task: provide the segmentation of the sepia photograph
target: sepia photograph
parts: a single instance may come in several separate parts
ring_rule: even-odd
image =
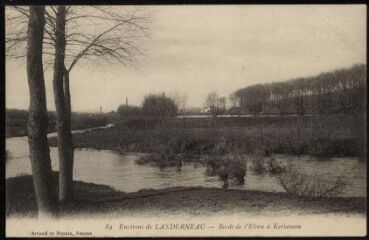
[[[5,152],[5,233],[7,237],[68,237],[328,237],[332,236],[367,237],[367,9],[365,4],[241,5],[11,5],[5,7]]]

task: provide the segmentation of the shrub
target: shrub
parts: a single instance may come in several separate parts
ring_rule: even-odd
[[[258,174],[263,174],[267,173],[278,174],[286,171],[286,167],[284,166],[273,157],[268,154],[258,154],[253,158],[252,165],[252,170],[256,172]]]
[[[341,152],[334,149],[332,150],[334,139],[338,139],[337,132],[343,132],[344,127],[346,124],[345,119],[337,118],[331,116],[325,115],[315,115],[310,117],[308,121],[305,121],[300,117],[293,121],[288,122],[290,127],[287,131],[285,141],[290,152],[294,154],[298,154],[307,153],[312,155],[321,156],[326,156],[332,154],[332,152]]]
[[[164,118],[171,117],[176,115],[178,110],[176,105],[174,101],[170,98],[166,97],[163,95],[154,95],[152,94],[145,97],[142,106],[142,110],[145,115],[145,116],[157,118]]]
[[[246,173],[246,160],[244,155],[236,152],[232,152],[223,156],[209,156],[204,159],[203,164],[206,165],[206,174],[210,176],[218,175],[219,179],[223,184],[223,188],[228,188],[229,184],[229,180],[231,180],[237,184],[244,184],[244,180]]]
[[[254,157],[252,161],[252,170],[258,174],[263,174],[267,172],[267,170],[265,164],[265,158],[263,156],[257,155],[259,156]]]
[[[235,149],[234,145],[224,136],[223,135],[218,138],[218,139],[215,143],[215,144],[212,150],[212,153],[218,155],[224,155],[230,153],[232,153]]]
[[[139,119],[141,116],[142,118],[142,110],[140,107],[125,105],[120,105],[117,110],[117,111],[122,118],[127,119]]]
[[[272,158],[272,159],[269,166],[269,172],[273,174],[280,174],[284,172],[286,172],[286,166],[282,165],[280,161],[279,163],[275,158]]]
[[[236,180],[237,184],[244,184],[246,172],[246,160],[244,155],[242,154],[234,153],[230,153],[232,154],[228,154],[225,156],[225,160],[227,163],[230,174],[230,178]]]
[[[337,195],[341,193],[347,188],[348,182],[341,178],[331,179],[327,177],[323,176],[304,173],[301,173],[295,170],[290,167],[286,172],[279,175],[278,178],[280,183],[287,193],[291,193],[295,195],[302,196],[307,196],[326,197],[333,196]]]
[[[82,113],[72,113],[71,119],[72,127],[73,130],[91,128],[105,125],[108,123],[107,118],[106,116],[102,114]]]

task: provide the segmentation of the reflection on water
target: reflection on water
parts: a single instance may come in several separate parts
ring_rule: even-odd
[[[200,165],[188,164],[183,165],[181,170],[177,171],[176,167],[161,169],[147,165],[135,165],[135,161],[141,154],[133,154],[121,155],[111,151],[104,150],[102,151],[90,149],[75,149],[75,161],[74,176],[75,180],[108,185],[118,190],[128,192],[132,192],[147,188],[154,188],[156,189],[177,186],[189,186],[222,187],[216,176],[209,177],[204,174],[205,168]],[[276,155],[276,159],[283,162],[292,161],[296,167],[308,172],[335,177],[340,176],[347,178],[350,183],[350,188],[342,195],[347,196],[366,196],[366,165],[355,158],[333,158],[321,160],[308,156],[292,157],[290,156]],[[31,169],[29,157],[27,137],[6,138],[6,148],[10,153],[13,158],[6,162],[6,178],[12,177],[23,174],[31,174]],[[251,160],[247,164],[248,169],[244,185],[230,185],[230,188],[257,190],[273,192],[274,191],[278,192],[283,190],[275,176],[266,174],[264,175],[258,175],[250,170]],[[57,152],[57,148],[53,147],[50,150],[53,170],[58,170]]]

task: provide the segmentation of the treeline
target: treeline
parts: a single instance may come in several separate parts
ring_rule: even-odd
[[[6,109],[6,137],[22,136],[26,136],[27,134],[28,111],[24,110],[12,109]],[[106,125],[109,121],[109,117],[105,114],[80,113],[79,113],[72,113],[71,119],[72,123],[72,129],[74,130],[90,128],[95,127],[102,126]],[[48,132],[56,132],[56,119],[55,112],[48,112],[48,117],[49,121],[48,128]]]
[[[278,114],[282,115],[289,114],[297,114],[301,115],[308,114],[345,114],[362,113],[366,108],[366,64],[360,64],[349,68],[341,69],[330,72],[322,73],[316,76],[294,79],[287,81],[275,83],[259,84],[254,85],[238,90],[232,94],[231,98],[238,98],[237,107],[240,112],[254,114]]]

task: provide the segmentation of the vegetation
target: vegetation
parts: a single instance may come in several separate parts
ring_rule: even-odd
[[[24,110],[11,109],[7,109],[5,114],[6,116],[6,137],[25,136],[27,135],[27,133],[28,111]],[[55,116],[52,112],[48,112],[48,120],[49,122],[47,132],[51,132],[56,131],[55,128]]]
[[[86,129],[89,128],[104,126],[110,122],[108,117],[107,114],[101,114],[81,113],[72,113],[71,119],[72,121],[72,130]]]
[[[75,197],[78,201],[67,204],[63,207],[63,212],[60,213],[60,217],[66,216],[70,217],[75,215],[84,216],[87,214],[115,214],[118,216],[130,214],[137,214],[150,212],[155,213],[166,214],[185,213],[193,215],[207,215],[216,212],[224,211],[228,213],[254,213],[259,214],[266,211],[269,215],[271,212],[278,213],[284,216],[287,214],[286,210],[286,206],[295,211],[307,213],[353,213],[366,214],[366,199],[358,197],[302,197],[287,193],[273,193],[254,191],[232,190],[227,190],[216,188],[205,188],[197,187],[187,188],[181,187],[156,190],[149,189],[131,193],[127,193],[116,191],[108,186],[82,182],[74,180]],[[32,176],[23,176],[6,179],[6,186],[5,213],[7,217],[14,216],[26,216],[33,217],[37,216],[37,208],[32,180]],[[57,183],[58,179],[57,173],[54,173],[55,187],[58,187]]]
[[[142,110],[146,117],[157,118],[161,119],[174,116],[177,114],[178,108],[172,98],[167,97],[166,98],[164,94],[162,95],[157,95],[151,94],[147,96],[144,99],[142,106]]]
[[[145,97],[141,107],[126,105],[128,104],[120,105],[117,110],[119,114],[121,119],[126,120],[149,119],[158,119],[160,120],[176,116],[178,111],[179,100],[176,102],[172,97],[166,97],[163,92],[163,95],[150,94]]]
[[[223,188],[228,188],[230,182],[238,184],[244,184],[244,180],[246,173],[246,158],[244,154],[239,153],[226,142],[224,138],[220,138],[212,150],[212,153],[204,158],[199,158],[198,162],[207,167],[206,170],[206,174],[210,176],[217,175],[223,184]],[[176,167],[180,170],[185,159],[183,152],[188,146],[189,141],[183,141],[180,146],[173,144],[166,147],[163,152],[158,153],[154,152],[143,156],[136,160],[136,164],[152,164],[161,168],[170,167]],[[193,159],[189,161],[193,161]]]
[[[208,156],[203,160],[203,164],[207,166],[206,174],[210,176],[218,175],[219,179],[223,184],[223,188],[227,189],[231,179],[235,184],[239,184],[243,185],[245,180],[246,170],[246,160],[245,155],[236,152],[232,152],[223,156]]]
[[[6,109],[6,137],[27,136],[27,131],[28,111],[24,110],[10,109]],[[110,114],[103,114],[77,113],[72,113],[72,130],[77,130],[96,127],[103,126],[110,122],[111,120]],[[48,119],[49,123],[47,133],[56,132],[55,112],[48,112]]]
[[[248,112],[257,115],[275,113],[282,115],[297,113],[299,117],[274,117],[242,119],[238,118],[217,120],[217,116],[226,112],[226,99],[214,93],[209,94],[206,100],[206,107],[214,119],[174,119],[180,106],[184,108],[185,97],[171,98],[164,95],[146,95],[141,108],[122,106],[117,110],[124,120],[112,128],[77,134],[75,140],[76,146],[123,151],[137,151],[151,153],[138,160],[137,164],[152,163],[160,167],[173,166],[181,167],[185,154],[209,154],[205,161],[209,174],[216,174],[223,183],[223,188],[228,188],[230,180],[243,185],[246,172],[246,161],[244,153],[261,152],[261,157],[254,161],[254,167],[258,173],[270,172],[279,174],[280,183],[290,195],[277,195],[290,201],[292,195],[324,197],[336,195],[345,189],[348,183],[340,179],[332,181],[321,176],[309,175],[281,167],[273,158],[266,159],[272,153],[360,156],[365,157],[364,135],[366,131],[363,116],[366,110],[365,100],[366,88],[366,65],[356,65],[349,69],[343,69],[309,78],[302,78],[280,83],[254,85],[237,91],[231,96],[232,106],[230,113]],[[90,193],[91,186],[79,183],[75,191],[73,178],[74,147],[71,131],[74,127],[83,128],[105,125],[108,119],[103,115],[72,115],[69,84],[70,73],[77,63],[85,61],[116,61],[120,63],[134,63],[133,56],[140,52],[137,39],[145,38],[147,19],[135,9],[127,14],[102,7],[92,6],[93,15],[77,7],[60,5],[56,6],[46,6],[14,7],[20,16],[8,16],[7,50],[15,49],[14,57],[27,57],[27,75],[30,97],[30,107],[28,113],[13,111],[7,120],[9,136],[28,134],[33,183],[27,175],[8,180],[11,189],[7,193],[7,214],[22,213],[36,205],[40,216],[57,216],[61,202],[68,202],[82,193]],[[43,62],[48,64],[54,62],[53,75],[53,87],[56,113],[47,113]],[[54,181],[56,174],[51,172],[51,161],[47,133],[57,128],[58,136],[50,140],[51,145],[58,146],[59,168],[58,181]],[[125,195],[110,188],[95,186],[91,188],[101,195],[107,192],[115,197],[120,197]],[[98,207],[115,209],[107,202],[112,199],[102,197]],[[83,201],[74,203],[73,210],[86,206]],[[97,206],[90,201],[88,207],[93,209]],[[96,28],[83,28],[87,24]],[[20,55],[18,50],[28,52]],[[257,193],[258,197],[268,195]],[[300,201],[293,197],[295,203]],[[308,113],[313,115],[303,117]]]
[[[207,97],[205,101],[205,107],[210,114],[214,117],[218,117],[217,116],[225,113],[226,111],[226,99],[227,98],[218,96],[218,94],[214,92],[211,92]]]
[[[143,117],[143,112],[141,108],[136,106],[122,105],[120,105],[117,110],[117,111],[122,119],[138,119]]]
[[[153,119],[129,120],[118,123],[113,127],[74,135],[74,143],[76,147],[114,150],[124,152],[131,151],[148,153],[152,152],[163,153],[169,149],[176,154],[188,154],[192,155],[213,154],[216,148],[221,148],[225,152],[235,147],[239,153],[250,153],[259,152],[263,156],[266,152],[277,154],[307,154],[331,156],[362,156],[362,137],[365,127],[363,120],[354,116],[342,115],[326,116],[322,118],[312,116],[296,117],[298,116],[239,118],[226,118],[208,119],[204,118],[188,119],[179,118],[162,121]],[[55,139],[49,139],[52,146],[56,146]]]
[[[47,137],[47,128],[48,123],[46,101],[45,85],[43,67],[42,53],[45,19],[44,13],[45,11],[45,6],[30,6],[29,11],[27,45],[27,75],[30,98],[30,103],[28,121],[28,138],[34,187],[38,209],[39,217],[56,217],[58,210],[57,197],[53,181],[51,170],[51,162]]]
[[[86,61],[105,61],[109,63],[113,61],[123,64],[134,63],[134,56],[140,53],[139,40],[146,36],[148,20],[145,14],[138,13],[137,9],[129,9],[128,13],[122,9],[117,10],[100,6],[85,7],[58,5],[60,6],[48,6],[43,8],[43,20],[39,30],[42,34],[43,41],[40,46],[35,47],[32,51],[40,50],[40,57],[45,56],[45,63],[53,62],[53,84],[56,118],[59,158],[60,180],[60,200],[68,201],[74,197],[72,188],[73,174],[74,150],[71,129],[71,116],[70,77],[70,73],[78,63]],[[26,28],[25,23],[30,23],[31,9],[29,10],[25,7],[18,6],[9,11],[7,19],[7,32],[6,39],[8,56],[18,58],[27,56],[27,60],[37,54],[30,51],[29,43],[34,41],[36,36],[30,34],[31,23]],[[27,48],[27,55],[23,53]],[[28,132],[28,137],[32,133]]]
[[[311,113],[322,114],[338,114],[361,113],[365,111],[366,91],[366,65],[356,65],[350,68],[337,70],[332,72],[322,73],[316,76],[311,77],[294,79],[283,82],[253,85],[236,91],[230,96],[239,99],[239,106],[243,112],[255,114],[266,114],[277,113],[282,115],[287,114],[297,114],[302,115]]]
[[[6,216],[37,216],[37,204],[36,204],[34,188],[32,178],[30,175],[25,175],[12,178],[6,179],[6,193],[5,212]],[[72,212],[90,212],[85,209],[90,207],[93,211],[97,211],[97,206],[92,206],[87,202],[90,200],[96,199],[102,196],[113,198],[122,194],[115,191],[111,188],[107,186],[91,184],[92,183],[74,182],[75,197],[79,200],[86,200],[79,204],[77,200],[74,203],[63,206],[63,211],[60,212],[60,216],[66,215]],[[54,188],[58,191],[59,183],[58,172],[53,172]]]
[[[284,166],[273,157],[267,154],[267,155],[261,154],[263,155],[257,154],[256,154],[253,159],[252,163],[252,170],[259,174],[269,173],[274,174],[278,174],[282,173],[286,171],[286,167]]]
[[[347,188],[348,184],[346,180],[340,178],[332,179],[328,177],[324,176],[316,175],[312,174],[302,173],[289,166],[286,172],[283,173],[278,176],[279,181],[286,192],[301,196],[329,197],[337,195],[341,193]]]

